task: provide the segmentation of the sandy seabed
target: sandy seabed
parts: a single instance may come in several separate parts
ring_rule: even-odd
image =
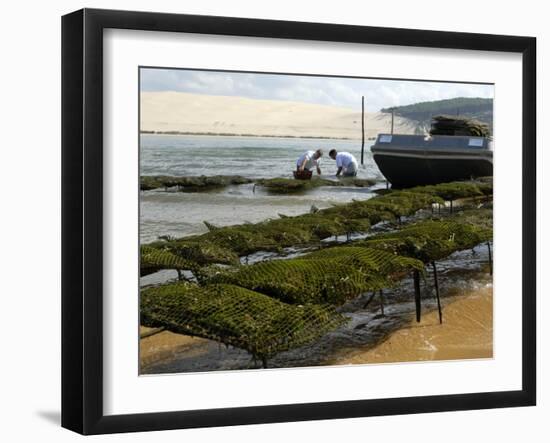
[[[140,339],[140,367],[143,368],[155,362],[172,359],[182,352],[190,356],[194,354],[199,355],[203,353],[208,341],[208,340],[180,334],[176,334],[168,331],[162,331],[162,332]],[[152,330],[141,325],[140,330],[142,334]]]
[[[493,300],[492,287],[486,287],[448,301],[443,308],[443,324],[439,324],[439,316],[437,310],[423,315],[419,324],[414,320],[407,326],[392,333],[382,342],[373,348],[352,352],[346,357],[340,359],[334,364],[356,364],[402,362],[411,361],[443,360],[493,358]]]

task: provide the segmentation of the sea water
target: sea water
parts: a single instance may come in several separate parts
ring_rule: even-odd
[[[361,140],[351,140],[220,136],[163,135],[140,135],[140,175],[200,176],[227,175],[239,175],[250,178],[291,177],[298,157],[307,150],[323,149],[324,155],[321,160],[322,177],[333,178],[337,169],[335,163],[327,154],[332,149],[350,152],[361,162]],[[279,214],[296,215],[309,212],[313,206],[322,209],[335,204],[373,197],[372,188],[340,187],[322,187],[302,193],[287,195],[272,195],[250,183],[212,191],[195,193],[169,192],[158,190],[140,192],[140,240],[142,244],[153,241],[163,234],[178,237],[206,232],[204,221],[220,226],[249,222],[254,223],[270,218],[278,218]],[[364,165],[359,168],[357,177],[384,180],[374,161],[370,149],[371,142],[365,142]],[[385,186],[382,181],[378,187]]]

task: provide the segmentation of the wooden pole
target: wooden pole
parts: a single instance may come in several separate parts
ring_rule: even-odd
[[[442,312],[440,300],[440,295],[438,282],[438,278],[436,265],[435,261],[432,261],[432,264],[434,276],[434,282],[436,294],[437,303],[438,307],[439,317],[440,324],[442,324]]]
[[[487,243],[489,258],[490,274],[492,277],[493,273],[493,267],[492,254],[491,249],[490,242],[487,242]]]
[[[376,293],[376,291],[373,291],[373,292],[369,298],[363,306],[363,309],[367,308],[367,307],[373,299]]]
[[[420,287],[420,279],[419,270],[414,270],[413,273],[414,286],[415,296],[416,319],[417,322],[420,322],[421,318],[421,308]]]
[[[158,327],[160,328],[156,328],[150,331],[145,332],[140,334],[140,339],[146,338],[157,334],[166,330],[165,329],[164,327]]]
[[[364,148],[365,142],[364,123],[364,96],[362,96],[362,115],[361,119],[362,137],[361,156],[361,165],[364,165]]]

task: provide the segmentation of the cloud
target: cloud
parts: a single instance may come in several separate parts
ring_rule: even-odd
[[[365,96],[366,108],[370,111],[376,111],[385,107],[404,105],[425,101],[436,100],[458,97],[493,97],[494,89],[492,85],[372,79],[360,79],[247,73],[233,73],[218,71],[201,71],[151,68],[143,68],[141,72],[141,91],[175,91],[214,95],[240,96],[259,99],[284,100],[348,107],[356,109],[360,108],[361,96]]]

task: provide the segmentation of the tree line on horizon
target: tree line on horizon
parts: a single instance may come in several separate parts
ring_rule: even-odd
[[[392,109],[395,115],[413,120],[418,123],[419,128],[430,128],[433,117],[440,115],[457,116],[471,118],[487,124],[492,134],[493,120],[493,98],[476,98],[460,97],[455,98],[433,101],[422,102],[409,105],[383,108],[379,111],[383,113],[391,113]]]

